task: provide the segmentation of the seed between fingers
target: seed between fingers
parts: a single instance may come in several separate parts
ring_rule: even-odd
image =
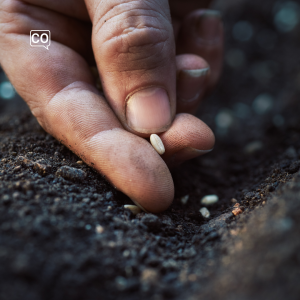
[[[155,150],[161,155],[163,155],[165,152],[165,148],[162,141],[159,136],[155,134],[151,134],[150,139],[150,141]]]

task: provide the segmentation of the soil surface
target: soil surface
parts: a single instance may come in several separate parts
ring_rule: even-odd
[[[218,4],[224,15],[226,38],[225,64],[222,78],[215,92],[203,103],[198,116],[214,129],[217,140],[215,150],[209,154],[186,163],[172,172],[176,189],[175,202],[167,211],[159,215],[141,213],[135,216],[123,206],[132,202],[127,197],[114,189],[103,177],[82,162],[68,149],[42,130],[21,99],[17,97],[9,101],[0,99],[0,300],[87,299],[212,299],[229,300],[257,299],[288,300],[299,299],[300,291],[300,117],[300,24],[289,30],[283,31],[284,21],[280,19],[280,11],[295,1],[222,1]],[[212,194],[218,195],[220,201],[208,207],[211,215],[207,220],[200,214],[201,198]],[[232,213],[235,204],[242,212],[236,216]],[[2,72],[0,80],[6,80]]]

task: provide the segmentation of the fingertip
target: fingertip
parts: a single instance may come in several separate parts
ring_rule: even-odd
[[[205,60],[198,56],[193,54],[185,54],[176,56],[177,72],[178,72],[177,79],[177,113],[184,112],[189,113],[193,113],[197,108],[202,98],[206,92],[208,86],[210,75],[210,68],[208,64]]]
[[[184,20],[178,33],[177,46],[177,54],[188,53],[194,53],[204,58],[208,62],[211,69],[211,74],[209,84],[210,89],[215,85],[220,76],[222,70],[224,41],[223,24],[220,13],[218,11],[210,10],[196,10],[188,15]]]
[[[172,203],[174,196],[174,186],[172,177],[167,166],[161,157],[147,141],[137,136],[122,129],[116,129],[104,132],[98,135],[94,142],[93,148],[98,149],[95,153],[95,168],[105,175],[110,182],[119,190],[126,194],[136,204],[146,211],[154,213],[158,213],[167,209]]]
[[[166,162],[169,166],[178,164],[186,160],[191,159],[204,154],[211,152],[214,147],[215,141],[215,137],[212,131],[204,122],[197,118],[189,114],[183,113],[181,114],[177,114],[175,119],[170,129],[166,132],[160,135],[165,147],[166,151],[163,157]]]

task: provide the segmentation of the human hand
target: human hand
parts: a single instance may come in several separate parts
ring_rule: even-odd
[[[0,0],[0,61],[5,72],[20,95],[28,104],[33,114],[44,129],[68,147],[88,164],[104,175],[117,188],[129,196],[133,201],[144,209],[155,213],[165,210],[172,202],[174,195],[174,185],[167,165],[175,164],[202,154],[213,148],[214,136],[210,129],[200,120],[188,113],[194,112],[205,93],[212,88],[220,74],[223,42],[222,22],[215,13],[198,10],[198,1],[187,0],[183,3],[179,0],[170,0],[171,14],[167,0],[102,0],[71,1],[31,0],[24,1],[10,0]],[[39,29],[51,30],[52,41],[48,51],[43,48],[31,48],[29,44],[29,31]],[[159,134],[167,151],[161,158],[145,138],[152,133]],[[95,81],[89,66],[93,65],[96,60],[105,97],[95,88]],[[173,17],[174,32],[172,27],[171,12]],[[203,1],[204,6],[211,1]]]

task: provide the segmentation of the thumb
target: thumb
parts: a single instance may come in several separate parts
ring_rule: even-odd
[[[175,115],[176,107],[176,79],[175,46],[174,37],[169,8],[168,0],[111,0],[107,1],[85,0],[93,25],[92,41],[93,49],[103,88],[106,98],[117,116],[126,129],[142,136],[148,136],[152,133],[164,132],[169,128]]]

